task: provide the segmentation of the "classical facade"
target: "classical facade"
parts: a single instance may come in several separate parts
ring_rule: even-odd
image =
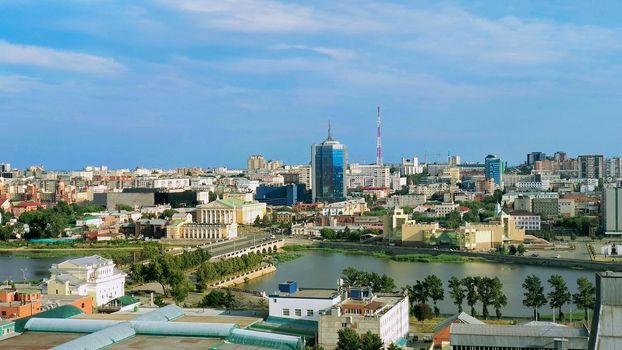
[[[110,259],[106,259],[94,254],[94,256],[68,260],[57,264],[53,264],[50,270],[51,276],[47,283],[47,295],[90,295],[93,299],[95,306],[103,306],[112,300],[124,295],[125,278],[127,274],[116,269],[114,262]]]

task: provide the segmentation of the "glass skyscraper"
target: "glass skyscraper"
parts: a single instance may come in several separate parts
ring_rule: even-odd
[[[488,155],[485,159],[485,178],[494,180],[495,184],[501,188],[503,187],[504,164],[501,159],[494,155]]]
[[[313,202],[334,202],[341,201],[346,199],[346,182],[347,154],[345,146],[332,138],[330,124],[329,125],[328,136],[326,140],[320,144],[314,144],[312,147],[312,174],[313,178],[312,195]]]

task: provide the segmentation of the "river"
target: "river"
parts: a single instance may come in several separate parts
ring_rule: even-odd
[[[416,280],[421,280],[430,274],[434,274],[442,280],[446,289],[445,294],[445,300],[440,301],[438,305],[442,313],[450,314],[456,312],[457,308],[451,301],[447,291],[447,280],[453,276],[460,278],[468,276],[480,276],[499,277],[504,286],[504,291],[508,298],[508,304],[503,311],[504,315],[519,317],[530,317],[533,311],[522,304],[523,294],[522,283],[528,275],[534,274],[540,277],[545,288],[545,294],[550,290],[547,280],[551,274],[561,274],[565,279],[572,294],[576,291],[576,280],[580,277],[587,277],[590,281],[594,282],[595,271],[590,271],[528,265],[513,265],[498,263],[470,262],[466,263],[433,263],[399,262],[362,255],[312,251],[306,252],[300,258],[279,264],[276,272],[250,281],[241,287],[249,290],[272,292],[278,288],[278,283],[288,280],[297,281],[300,288],[336,288],[341,271],[348,267],[354,267],[361,270],[388,275],[394,279],[398,287],[414,284]],[[541,313],[552,313],[548,307],[542,309]],[[480,313],[482,308],[478,303],[476,307]],[[571,307],[567,306],[563,311],[568,312]],[[490,312],[494,315],[494,309],[489,307]],[[468,307],[465,303],[464,308],[468,313]]]
[[[0,283],[3,283],[8,280],[14,280],[18,281],[27,280],[40,280],[49,277],[49,269],[51,265],[57,263],[74,258],[70,256],[64,257],[43,257],[39,258],[34,254],[28,257],[15,254],[2,252],[0,255]]]

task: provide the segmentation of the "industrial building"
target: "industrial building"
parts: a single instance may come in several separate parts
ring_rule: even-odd
[[[56,317],[33,317],[15,324],[15,330],[19,335],[0,341],[0,348],[21,350],[40,349],[68,350],[81,349],[174,349],[178,350],[217,349],[237,350],[266,348],[270,349],[289,350],[303,349],[304,343],[300,337],[256,331],[242,328],[259,320],[255,318],[214,315],[210,316],[201,311],[184,310],[173,304],[159,309],[142,309],[137,312],[124,312],[112,314],[83,315],[76,309],[62,313],[56,312]]]
[[[328,309],[341,302],[341,296],[336,289],[298,289],[297,282],[293,281],[290,281],[279,284],[279,290],[269,295],[269,316],[273,317],[300,320],[314,321],[317,322],[321,311]]]

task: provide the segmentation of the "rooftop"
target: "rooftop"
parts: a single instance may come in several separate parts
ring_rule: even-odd
[[[302,288],[291,294],[290,293],[276,292],[270,295],[270,297],[295,298],[316,299],[330,299],[337,298],[338,294],[337,290],[329,289],[310,289]]]
[[[93,255],[93,256],[84,257],[80,258],[72,259],[65,261],[64,263],[68,262],[79,266],[86,266],[104,264],[108,264],[111,260],[103,258],[103,257],[97,255]]]

